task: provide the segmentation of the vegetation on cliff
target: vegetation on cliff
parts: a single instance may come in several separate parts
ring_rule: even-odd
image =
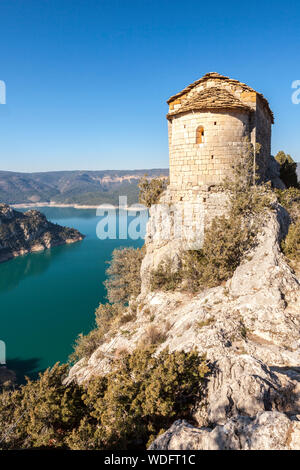
[[[74,383],[67,386],[61,385],[68,368],[57,365],[40,375],[39,380],[31,381],[14,391],[4,391],[0,396],[0,449],[54,448],[81,449],[129,449],[144,448],[158,433],[164,431],[176,418],[189,418],[194,404],[201,400],[208,368],[204,359],[196,351],[167,353],[166,349],[157,356],[152,355],[153,349],[137,350],[131,354],[124,354],[120,359],[113,361],[112,372],[105,376],[97,377],[85,386],[79,386]]]
[[[140,179],[138,186],[139,190],[139,202],[150,208],[154,204],[160,203],[159,202],[160,197],[164,191],[167,187],[168,183],[168,179],[165,177],[160,177],[149,179],[146,174],[144,177]]]
[[[288,233],[286,237],[282,242],[282,248],[284,253],[287,257],[292,263],[299,263],[300,259],[300,188],[290,187],[289,189],[276,191],[279,202],[286,208],[289,213],[291,218],[291,222]]]
[[[112,257],[107,272],[107,278],[104,284],[107,291],[107,297],[110,303],[100,304],[95,313],[96,319],[96,328],[86,335],[80,334],[76,340],[74,346],[74,351],[70,357],[71,363],[85,357],[90,357],[93,352],[101,345],[108,336],[117,332],[120,326],[134,319],[136,315],[135,299],[139,295],[141,287],[141,280],[140,273],[141,265],[144,254],[144,248],[139,249],[129,248],[122,248],[113,250]]]
[[[283,181],[287,188],[294,187],[299,187],[297,175],[297,163],[293,160],[291,156],[283,151],[279,151],[275,157],[276,161],[280,164],[280,177],[282,181]]]
[[[176,272],[172,268],[171,263],[167,260],[162,261],[156,270],[151,272],[151,284],[152,290],[173,290],[177,288],[194,291],[205,288],[216,286],[229,279],[243,258],[254,245],[266,214],[270,209],[275,197],[268,186],[257,183],[254,160],[255,154],[259,152],[259,146],[255,151],[249,142],[246,149],[234,167],[232,177],[227,179],[224,184],[224,189],[227,193],[229,198],[227,214],[214,218],[211,224],[205,231],[204,241],[202,250],[189,250],[182,253],[180,267]]]
[[[129,248],[117,249],[113,251],[109,267],[106,272],[107,278],[105,285],[107,292],[107,297],[110,303],[116,303],[127,304],[132,297],[136,297],[140,294],[141,286],[140,269],[142,260],[144,256],[144,247],[140,249]]]
[[[65,227],[49,222],[43,214],[35,210],[31,210],[24,213],[16,211],[5,204],[0,204],[0,262],[5,261],[19,255],[34,251],[39,251],[48,248],[66,243],[73,243],[81,240],[85,237],[76,229]]]
[[[200,405],[207,391],[205,387],[209,370],[205,359],[195,350],[188,352],[158,352],[156,348],[166,340],[168,325],[151,324],[152,316],[149,308],[149,316],[143,337],[135,345],[136,349],[130,353],[125,349],[112,351],[110,356],[105,349],[97,351],[97,360],[109,361],[109,373],[94,378],[82,386],[73,382],[62,386],[68,367],[58,365],[42,374],[38,381],[30,381],[16,390],[4,390],[0,397],[0,449],[23,448],[114,449],[132,449],[143,448],[178,418],[191,419],[193,410]],[[270,187],[258,184],[254,175],[254,154],[251,146],[235,167],[234,176],[224,185],[229,198],[228,216],[216,218],[206,232],[203,250],[183,252],[180,269],[174,273],[168,260],[152,274],[152,288],[172,290],[178,287],[195,291],[220,284],[231,276],[257,242],[257,236],[264,221],[278,200],[290,211],[292,221],[288,234],[281,247],[288,257],[295,257],[299,251],[299,190],[295,189],[273,192]],[[77,339],[72,361],[87,358],[102,344],[116,335],[124,325],[135,320],[137,311],[136,298],[139,294],[141,285],[140,268],[143,256],[143,250],[124,249],[115,251],[108,269],[106,285],[109,303],[99,306],[96,312],[96,328],[86,336],[81,336]],[[216,322],[207,305],[202,310],[197,308],[197,326],[199,334]],[[239,310],[230,312],[231,320],[237,315],[239,341],[245,340],[248,330],[244,324]],[[224,336],[224,347],[231,348],[235,338],[233,334],[228,339]],[[147,306],[138,305],[140,310],[146,315]],[[199,311],[202,315],[209,314],[199,321]],[[137,325],[132,324],[131,333]]]

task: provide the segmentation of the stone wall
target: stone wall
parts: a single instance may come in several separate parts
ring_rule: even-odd
[[[236,81],[211,78],[197,85],[170,103],[169,110],[171,114],[168,117],[170,164],[170,184],[172,189],[183,190],[193,188],[207,184],[220,184],[225,176],[230,174],[234,162],[243,150],[243,139],[247,136],[252,144],[259,143],[263,146],[257,161],[260,165],[262,179],[265,178],[266,170],[271,153],[271,127],[273,118],[266,102],[260,95],[246,85]],[[243,104],[249,107],[241,110],[227,109],[196,112],[191,111],[179,115],[181,107],[199,93],[208,88],[221,88],[229,92]],[[196,144],[196,131],[199,126],[204,126],[204,138],[201,144]]]
[[[170,147],[170,187],[179,190],[187,189],[208,184],[220,184],[225,176],[230,175],[235,161],[243,151],[245,137],[251,138],[251,114],[245,111],[228,111],[226,112],[200,112],[188,113],[174,117],[169,125]],[[203,126],[204,130],[203,143],[195,143],[198,126]]]
[[[264,179],[266,175],[267,168],[269,164],[269,160],[271,155],[271,124],[269,115],[266,110],[258,95],[255,117],[255,128],[256,130],[255,141],[261,145],[261,150],[258,156],[258,163],[260,170],[261,177]]]
[[[160,262],[167,259],[171,260],[174,271],[178,268],[180,261],[182,251],[186,250],[199,249],[203,246],[205,228],[209,225],[213,218],[226,213],[227,207],[227,194],[218,187],[212,189],[206,188],[202,190],[184,190],[180,191],[169,189],[162,196],[159,204],[153,205],[150,209],[150,217],[147,224],[147,229],[145,241],[146,253],[142,263],[141,275],[142,281],[142,293],[149,291],[150,279],[151,271],[157,269]]]

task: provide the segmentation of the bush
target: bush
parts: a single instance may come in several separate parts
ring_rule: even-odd
[[[209,372],[204,360],[194,351],[189,353],[181,352],[175,352],[170,354],[166,351],[160,353],[158,357],[152,357],[152,350],[138,350],[131,355],[127,354],[117,363],[117,369],[105,377],[97,378],[90,383],[83,399],[90,412],[92,419],[84,421],[82,426],[71,435],[68,441],[71,448],[80,449],[94,448],[101,449],[131,449],[144,448],[149,440],[154,438],[160,431],[166,429],[177,418],[189,418],[194,404],[201,399],[204,387],[204,377]],[[90,432],[88,437],[86,430],[90,425]]]
[[[275,157],[276,161],[280,164],[280,177],[282,181],[283,181],[287,188],[294,187],[298,187],[297,168],[297,164],[292,158],[289,154],[285,154],[283,151],[279,151]]]
[[[86,335],[80,333],[76,339],[73,347],[73,351],[69,358],[70,363],[74,363],[84,358],[89,358],[93,353],[102,343],[103,339],[97,329],[91,331]]]
[[[190,251],[186,252],[183,258],[183,278],[189,280],[191,290],[197,290],[201,288],[213,287],[218,285],[230,278],[239,265],[247,250],[254,246],[258,229],[256,225],[246,221],[242,216],[234,216],[230,214],[229,219],[224,216],[214,219],[210,227],[206,232],[204,240],[203,249],[198,251]]]
[[[282,249],[284,253],[290,260],[295,261],[300,261],[300,221],[297,221],[299,222],[290,225],[288,233],[285,239],[282,243]]]
[[[285,190],[275,190],[278,200],[278,201],[290,214],[294,222],[296,222],[299,218],[300,220],[300,189],[292,187]]]
[[[86,387],[71,384],[65,387],[62,383],[67,371],[66,366],[57,365],[43,373],[37,381],[29,381],[17,391],[0,393],[0,449],[56,448],[109,450],[145,448],[148,441],[153,438],[162,430],[166,429],[177,418],[190,418],[193,406],[202,399],[208,368],[205,361],[196,351],[167,353],[166,349],[155,358],[152,354],[152,349],[138,350],[131,354],[122,353],[120,359],[113,361],[111,374],[93,379]]]
[[[135,298],[139,295],[141,288],[141,281],[140,272],[142,260],[144,256],[144,248],[139,249],[127,248],[119,249],[115,249],[112,254],[112,259],[109,267],[106,272],[109,278],[104,283],[107,290],[107,297],[110,303],[120,303],[126,305],[128,304],[131,298]]]
[[[80,334],[77,338],[73,347],[74,351],[70,356],[69,361],[73,363],[85,357],[89,358],[92,354],[105,340],[105,336],[112,333],[114,324],[118,325],[125,321],[123,319],[128,314],[123,306],[119,304],[100,304],[95,313],[96,317],[96,323],[97,327],[86,335]]]
[[[292,223],[289,228],[289,230],[285,240],[282,241],[281,245],[283,253],[292,261],[300,262],[300,189],[292,187],[285,190],[276,190],[278,200],[282,206],[286,208],[289,213],[291,217]]]
[[[81,420],[85,411],[85,406],[81,399],[82,392],[78,386],[74,384],[65,387],[62,382],[67,372],[67,366],[61,366],[57,364],[52,368],[41,374],[39,380],[34,381],[28,380],[27,384],[12,392],[5,392],[0,395],[0,449],[17,449],[37,447],[46,448],[57,448],[64,447],[66,437]]]
[[[151,271],[150,278],[150,287],[152,291],[161,289],[165,291],[171,291],[177,288],[180,283],[182,279],[182,274],[180,270],[174,271],[171,259],[167,258],[160,262],[157,268]]]
[[[138,186],[140,191],[139,194],[139,202],[147,207],[151,207],[151,205],[158,203],[161,195],[167,187],[169,180],[165,177],[148,179],[146,174],[144,177],[139,180]]]
[[[162,343],[166,340],[167,336],[166,335],[167,331],[165,327],[162,332],[160,329],[159,329],[154,325],[150,325],[146,331],[139,345],[139,347],[145,348],[151,346],[156,346]]]
[[[241,216],[235,218],[231,215],[228,219],[224,216],[213,219],[211,226],[206,231],[202,250],[189,250],[182,253],[182,262],[181,267],[176,273],[172,272],[170,265],[170,261],[166,260],[160,264],[157,270],[152,271],[150,280],[152,290],[173,290],[180,287],[186,290],[194,292],[200,289],[213,287],[218,285],[230,278],[240,263],[247,250],[254,246],[257,233],[257,227],[253,224],[246,224],[243,220]]]
[[[104,304],[100,304],[95,313],[96,317],[96,328],[86,335],[80,334],[77,338],[73,347],[74,351],[70,356],[69,361],[73,363],[85,357],[89,358],[94,351],[104,342],[106,336],[115,333],[119,326],[135,319],[136,315],[134,299],[139,295],[141,287],[140,269],[142,260],[144,255],[144,249],[122,248],[124,249],[115,249],[112,254],[112,259],[107,272],[108,277],[104,284],[107,290],[107,296],[110,303]]]

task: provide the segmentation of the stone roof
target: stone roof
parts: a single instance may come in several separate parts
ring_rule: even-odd
[[[178,109],[170,112],[167,116],[169,117],[190,111],[206,110],[213,109],[237,109],[244,110],[248,112],[252,112],[254,110],[249,106],[245,105],[242,101],[237,98],[230,92],[221,88],[215,87],[210,87],[194,95],[189,99]]]
[[[220,73],[212,72],[208,73],[201,78],[189,85],[180,92],[170,97],[167,101],[168,105],[169,104],[176,99],[180,97],[188,92],[198,85],[212,79],[223,81],[229,84],[236,85],[240,86],[243,90],[257,93],[257,94],[261,99],[265,107],[269,113],[271,117],[273,124],[274,122],[274,116],[271,110],[267,99],[263,95],[247,85],[239,81],[219,74]]]

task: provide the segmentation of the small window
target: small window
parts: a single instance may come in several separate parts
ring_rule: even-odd
[[[217,122],[214,122],[214,125],[217,125]]]
[[[203,126],[199,126],[196,131],[196,143],[199,144],[203,143],[204,141],[204,128]]]
[[[211,159],[213,160],[214,159],[214,155],[211,155]]]

